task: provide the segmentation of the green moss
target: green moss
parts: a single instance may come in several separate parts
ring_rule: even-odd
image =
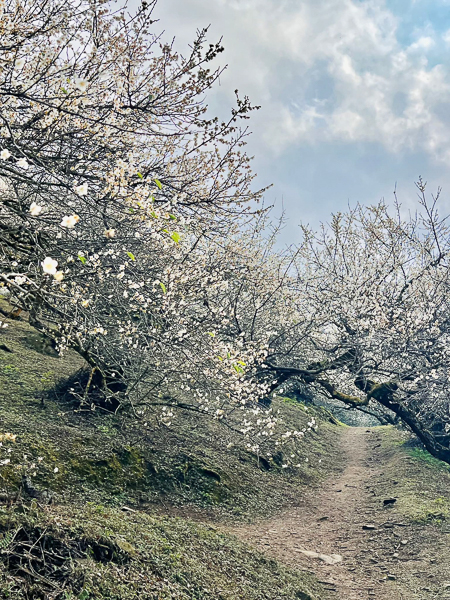
[[[450,519],[450,502],[449,498],[440,497],[436,498],[428,498],[425,496],[421,496],[416,493],[410,493],[403,496],[399,502],[399,510],[407,517],[414,522],[422,524],[432,522],[439,524]]]
[[[439,524],[450,519],[450,469],[448,465],[432,457],[429,453],[417,446],[417,441],[404,432],[400,432],[391,426],[377,428],[377,433],[383,436],[383,461],[386,465],[385,470],[389,479],[395,482],[395,495],[398,499],[396,505],[396,509],[402,517],[417,523],[432,523]],[[387,495],[392,495],[392,488]]]
[[[69,459],[70,468],[73,473],[78,475],[90,482],[114,490],[118,488],[142,488],[148,481],[149,469],[146,469],[146,461],[138,450],[126,447],[117,452],[105,457],[101,459],[90,459],[82,454],[75,455]]]
[[[450,471],[450,465],[432,456],[430,453],[423,449],[418,447],[411,447],[407,445],[403,442],[403,446],[405,451],[413,458],[424,463],[430,467],[439,470]]]

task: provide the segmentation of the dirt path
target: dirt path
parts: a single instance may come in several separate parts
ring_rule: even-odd
[[[382,464],[377,456],[377,450],[382,445],[375,429],[347,428],[343,432],[341,442],[346,457],[346,466],[341,475],[325,482],[321,489],[310,492],[299,508],[292,508],[276,518],[254,525],[249,525],[229,530],[266,553],[290,564],[315,573],[333,598],[341,600],[420,600],[450,598],[450,586],[446,587],[445,578],[450,579],[449,565],[436,565],[439,553],[448,555],[448,540],[422,529],[400,522],[393,505],[384,505],[387,489],[395,489],[395,482],[383,479]],[[440,568],[442,577],[432,574]]]

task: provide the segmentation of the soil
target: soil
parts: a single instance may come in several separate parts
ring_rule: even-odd
[[[425,600],[450,598],[450,525],[419,524],[406,519],[396,508],[397,481],[389,470],[384,473],[385,459],[381,436],[376,429],[346,428],[342,432],[341,443],[346,463],[343,473],[326,481],[319,490],[310,490],[297,504],[271,520],[227,529],[267,554],[291,565],[314,573],[329,592],[329,598],[343,600]]]

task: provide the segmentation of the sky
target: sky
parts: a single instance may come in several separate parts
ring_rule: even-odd
[[[345,210],[356,203],[373,204],[382,199],[392,203],[394,187],[405,211],[417,208],[415,183],[420,175],[427,181],[430,194],[442,186],[441,213],[450,212],[450,0],[159,0],[154,15],[160,21],[154,26],[164,32],[163,39],[169,42],[174,36],[176,49],[185,56],[197,29],[210,25],[208,40],[212,44],[222,37],[225,50],[219,57],[219,63],[228,67],[207,99],[212,113],[225,116],[233,105],[235,88],[262,108],[248,121],[252,132],[246,151],[254,157],[257,187],[274,184],[265,194],[265,204],[274,204],[278,212],[284,211],[287,222],[284,234],[286,241],[295,242],[300,238],[299,222],[308,223],[314,227],[329,220],[331,213]]]

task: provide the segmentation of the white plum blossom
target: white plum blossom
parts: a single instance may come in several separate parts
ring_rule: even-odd
[[[32,216],[39,216],[39,215],[42,211],[43,207],[39,205],[38,205],[34,202],[31,203],[29,211]]]
[[[88,81],[84,79],[80,78],[76,78],[75,81],[75,87],[82,92],[85,92],[87,88],[88,84]]]
[[[70,229],[75,227],[75,226],[79,221],[79,216],[77,215],[72,215],[70,216],[64,216],[60,224],[63,227],[68,228]]]
[[[58,271],[54,273],[54,279],[58,282],[62,281],[64,277],[64,275],[62,271]]]
[[[26,158],[22,157],[23,158],[19,158],[16,163],[17,166],[26,170],[29,168],[29,165]]]
[[[104,234],[106,238],[110,239],[115,237],[116,233],[115,229],[109,229],[105,230]]]
[[[10,159],[11,154],[8,149],[3,149],[0,153],[0,158],[3,160],[7,160],[9,157]]]
[[[23,58],[19,58],[21,59],[16,60],[15,64],[15,68],[18,69],[22,69],[25,64],[25,59]]]
[[[75,187],[75,191],[78,195],[83,196],[87,195],[88,191],[88,186],[87,182],[84,183]]]
[[[57,268],[58,262],[50,257],[46,257],[41,263],[42,268],[44,272],[51,275],[55,275],[57,271]]]

